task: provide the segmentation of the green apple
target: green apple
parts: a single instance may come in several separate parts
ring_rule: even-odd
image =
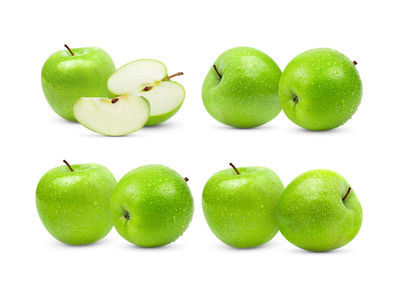
[[[240,128],[248,128],[260,126],[268,122],[277,116],[281,110],[278,94],[278,89],[281,71],[277,64],[268,56],[262,52],[256,49],[247,47],[237,47],[228,50],[221,54],[210,69],[204,81],[202,89],[202,97],[204,105],[210,115],[220,122],[227,125]]]
[[[183,178],[175,171],[167,167],[160,165],[147,165],[135,169],[126,174],[118,183],[111,197],[111,212],[114,225],[119,234],[128,241],[136,245],[144,247],[155,247],[165,245],[174,241],[182,235],[188,226],[192,218],[194,208],[192,195],[187,184],[187,178]]]
[[[116,185],[116,180],[110,171],[103,166],[96,164],[69,165],[65,160],[64,162],[68,165],[54,168],[49,171],[40,179],[36,192],[36,204],[39,215],[42,222],[51,235],[63,243],[74,245],[79,245],[92,243],[105,237],[112,227],[112,222],[110,212],[110,200],[111,194]]]
[[[41,78],[43,91],[48,102],[54,111],[63,118],[71,121],[75,121],[72,109],[75,101],[81,97],[109,97],[110,95],[106,86],[109,76],[114,72],[115,68],[113,61],[105,51],[99,48],[93,47],[70,49],[65,45],[68,50],[60,51],[52,54],[46,61],[42,69]]]
[[[325,48],[321,48],[307,51],[297,56],[288,64],[283,73],[280,81],[279,90],[279,96],[282,108],[288,118],[296,124],[304,128],[311,130],[327,130],[335,128],[342,125],[351,118],[356,111],[361,101],[362,93],[362,83],[358,72],[355,67],[356,63],[351,61],[344,55],[334,50]]]
[[[182,85],[169,79],[184,74],[181,72],[168,76],[166,66],[162,63],[156,60],[148,59],[143,59],[131,62],[121,67],[114,72],[109,79],[107,84],[110,92],[117,96],[122,95],[142,96],[148,100],[150,104],[150,116],[146,124],[147,126],[159,124],[167,120],[177,112],[183,103],[185,96],[185,91]]]
[[[278,222],[279,228],[283,236],[291,243],[303,249],[314,251],[329,251],[343,246],[348,243],[356,236],[360,229],[362,221],[362,208],[354,192],[345,179],[341,175],[329,170],[320,169],[307,172],[294,179],[287,187],[284,191],[278,205]]]
[[[208,180],[204,188],[202,198],[203,211],[207,222],[214,234],[223,242],[233,247],[242,248],[256,247],[265,243],[272,239],[278,231],[276,216],[277,205],[281,194],[284,190],[284,186],[278,176],[270,169],[263,167],[246,167],[237,169],[231,164],[234,169],[227,169],[216,173]]]
[[[82,97],[77,100],[73,107],[73,113],[78,122],[93,131],[104,135],[113,136],[120,136],[132,133],[138,130],[144,126],[149,118],[150,110],[149,102],[144,98],[140,96],[121,96],[112,99],[102,98]]]

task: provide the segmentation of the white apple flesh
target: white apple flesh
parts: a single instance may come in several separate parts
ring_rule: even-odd
[[[158,124],[172,117],[179,109],[182,104],[185,97],[185,91],[182,85],[176,82],[170,81],[171,78],[184,73],[178,73],[168,77],[167,70],[164,64],[158,61],[149,59],[142,59],[127,64],[121,67],[112,74],[108,81],[108,88],[110,92],[116,95],[122,95],[143,96],[150,102],[150,116],[146,125],[153,125]]]
[[[75,117],[79,123],[91,130],[98,133],[109,136],[118,136],[127,135],[136,131],[142,128],[148,120],[150,112],[149,102],[144,98],[140,96],[121,96],[113,99],[103,98],[81,98],[76,101],[73,107],[73,112]]]

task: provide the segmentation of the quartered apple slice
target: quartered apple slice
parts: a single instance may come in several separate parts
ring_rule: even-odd
[[[148,120],[150,112],[150,106],[148,101],[144,98],[140,96],[121,96],[113,99],[103,98],[84,97],[77,100],[73,107],[73,113],[78,122],[92,131],[109,136],[120,136],[132,133],[143,127]]]
[[[185,97],[185,91],[182,85],[176,82],[170,81],[170,79],[183,73],[178,73],[168,76],[166,66],[162,63],[158,61],[150,59],[142,59],[126,64],[115,71],[108,80],[108,88],[110,92],[116,95],[124,95],[143,96],[150,102],[150,117],[145,125],[153,125],[161,123],[173,116],[179,109],[183,102]]]

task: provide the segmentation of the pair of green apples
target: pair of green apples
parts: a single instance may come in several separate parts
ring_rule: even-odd
[[[282,109],[289,119],[303,128],[316,131],[333,129],[344,124],[356,111],[361,101],[362,93],[362,83],[354,61],[350,61],[346,56],[335,50],[324,48],[309,50],[295,57],[286,67],[282,73],[277,64],[266,54],[256,49],[247,47],[236,47],[228,50],[221,54],[210,69],[204,81],[202,91],[203,102],[207,110],[216,120],[227,125],[240,128],[250,128],[262,125],[270,121],[278,115]]]
[[[328,170],[314,170],[301,175],[291,182],[285,190],[279,177],[270,169],[263,167],[236,168],[231,164],[233,168],[218,172],[209,179],[203,190],[203,211],[210,228],[219,239],[232,247],[245,248],[258,246],[267,242],[275,236],[279,229],[288,240],[301,248],[313,251],[326,251],[340,247],[351,241],[361,228],[362,216],[361,206],[354,192],[343,177],[336,173]],[[41,179],[36,189],[36,204],[39,215],[47,230],[57,239],[65,243],[75,245],[92,243],[103,238],[111,229],[113,225],[122,237],[134,244],[145,247],[155,247],[171,243],[184,233],[192,218],[194,208],[192,195],[187,184],[188,179],[181,176],[173,170],[161,165],[149,165],[140,167],[129,172],[117,183],[111,172],[103,166],[96,164],[72,165],[66,165],[49,170]]]
[[[54,168],[47,172],[39,181],[36,192],[36,205],[41,220],[50,234],[63,243],[74,245],[79,245],[93,243],[105,237],[114,226],[120,235],[131,243],[144,247],[154,247],[164,245],[174,241],[186,230],[192,218],[194,208],[192,195],[187,184],[188,179],[182,177],[172,169],[159,165],[149,165],[136,168],[125,175],[118,183],[111,172],[105,166],[93,164],[69,165],[65,160],[66,165]]]
[[[172,117],[180,109],[185,97],[185,91],[182,85],[169,79],[184,74],[180,72],[168,77],[166,65],[156,60],[146,59],[133,61],[116,70],[111,58],[103,49],[91,47],[71,49],[66,45],[67,49],[53,54],[47,59],[42,69],[41,79],[43,91],[48,102],[55,112],[66,120],[77,121],[92,131],[105,135],[118,136],[130,134],[140,129],[145,125],[154,125],[162,123]]]
[[[280,179],[272,170],[264,167],[257,167],[237,168],[231,163],[232,169],[228,169],[218,172],[208,180],[203,191],[203,209],[205,217],[213,233],[223,242],[233,247],[242,248],[247,248],[259,246],[271,240],[279,230],[286,239],[293,244],[303,249],[311,251],[329,251],[343,246],[348,243],[356,236],[360,229],[362,221],[362,208],[353,190],[342,176],[330,170],[320,169],[309,171],[297,177],[285,188]]]

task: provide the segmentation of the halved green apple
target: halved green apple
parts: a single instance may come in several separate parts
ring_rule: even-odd
[[[185,91],[182,85],[176,82],[169,80],[175,76],[184,75],[181,72],[168,76],[166,66],[162,63],[156,60],[148,59],[144,59],[131,62],[117,69],[111,76],[108,81],[108,88],[111,93],[115,95],[124,95],[143,96],[150,102],[150,117],[146,124],[147,126],[162,123],[174,115],[178,111],[184,100],[185,96]]]
[[[150,104],[146,99],[140,96],[120,96],[112,99],[104,98],[82,97],[76,101],[73,107],[73,113],[78,122],[92,131],[109,136],[121,136],[130,134],[142,128],[148,120],[150,113]]]

